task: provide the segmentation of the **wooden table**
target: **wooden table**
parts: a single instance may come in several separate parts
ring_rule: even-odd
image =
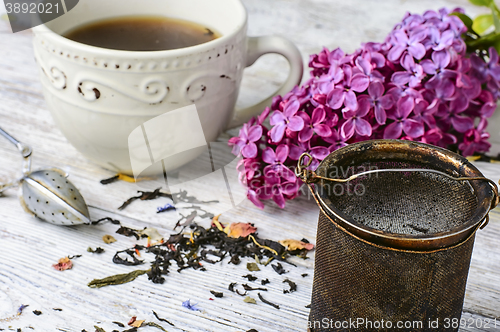
[[[118,226],[108,223],[93,226],[59,227],[38,220],[26,214],[19,204],[16,190],[9,190],[0,200],[0,329],[30,331],[94,331],[94,324],[108,331],[121,330],[113,321],[127,323],[132,316],[162,324],[169,331],[246,331],[253,328],[259,331],[306,331],[312,282],[314,253],[309,260],[293,259],[298,267],[285,266],[290,271],[281,277],[268,266],[254,274],[261,279],[269,278],[267,298],[279,304],[281,309],[277,310],[258,301],[257,305],[244,303],[241,297],[226,290],[230,282],[246,282],[241,276],[247,274],[245,263],[235,266],[224,262],[214,265],[207,264],[207,272],[185,270],[178,274],[174,268],[163,284],[152,284],[145,275],[128,284],[97,289],[88,288],[87,284],[91,279],[132,271],[130,267],[114,264],[111,260],[114,252],[146,241],[114,234]],[[68,171],[71,179],[81,191],[89,206],[92,220],[107,217],[118,219],[125,225],[133,228],[156,227],[162,235],[172,234],[178,217],[176,212],[157,214],[156,208],[166,203],[167,199],[134,203],[121,212],[116,208],[139,189],[156,185],[141,182],[141,186],[121,181],[105,186],[98,181],[114,174],[89,162],[73,148],[56,128],[44,101],[33,56],[30,31],[12,34],[5,20],[0,22],[0,126],[34,148],[34,168],[56,166]],[[277,33],[289,38],[299,46],[307,63],[308,54],[318,52],[323,45],[331,49],[339,46],[349,53],[367,40],[382,41],[387,33],[406,11],[419,12],[432,8],[463,6],[473,17],[481,11],[462,0],[379,1],[303,0],[244,0],[249,12],[249,31],[251,35]],[[500,329],[500,214],[497,209],[491,213],[491,223],[477,235],[468,281],[463,317],[482,320],[489,318],[498,320],[496,330]],[[278,240],[288,238],[315,240],[318,209],[311,200],[301,197],[287,204],[286,211],[269,204],[261,211],[247,201],[223,213],[220,222],[251,222],[258,226],[260,237]],[[240,104],[249,104],[271,92],[285,79],[287,63],[279,56],[266,56],[250,69],[244,81]],[[18,152],[6,140],[0,139],[0,183],[16,177],[20,172],[21,159]],[[75,260],[73,269],[61,272],[51,267],[60,257],[82,254]],[[500,164],[476,163],[486,176],[498,181],[500,174]],[[296,282],[299,290],[291,294],[283,294],[285,276]],[[218,192],[210,183],[203,183],[205,190],[199,198],[209,198]],[[203,310],[191,311],[181,306],[189,298]],[[174,323],[175,328],[155,320],[152,310]],[[104,244],[101,237],[111,233],[119,240],[112,244]],[[86,252],[89,246],[105,248],[105,253],[99,255]],[[210,290],[225,292],[223,298],[212,301]],[[15,314],[22,304],[29,305],[20,316]],[[207,207],[216,215],[220,207],[213,205]],[[224,143],[230,136],[224,133],[218,140]],[[140,331],[158,331],[153,327],[145,327]],[[462,328],[462,332],[480,330],[476,328]],[[209,220],[200,220],[200,224],[208,226]],[[34,314],[34,309],[43,312],[39,317]]]

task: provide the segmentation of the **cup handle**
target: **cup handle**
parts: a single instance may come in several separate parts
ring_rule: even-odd
[[[261,113],[265,107],[271,104],[273,96],[278,95],[283,95],[290,91],[295,86],[300,83],[303,73],[303,63],[301,54],[297,47],[290,41],[280,36],[261,36],[259,37],[248,37],[247,46],[247,58],[246,67],[250,66],[261,56],[268,53],[274,53],[282,55],[287,59],[290,65],[290,72],[287,79],[277,91],[264,100],[252,106],[241,109],[236,109],[234,117],[226,129],[230,129],[241,125],[252,117]]]

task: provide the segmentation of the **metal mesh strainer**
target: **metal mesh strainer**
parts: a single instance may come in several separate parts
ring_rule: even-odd
[[[445,326],[444,319],[460,318],[475,231],[482,225],[490,209],[498,203],[497,187],[464,158],[449,151],[421,143],[392,140],[377,140],[353,144],[332,153],[323,161],[315,172],[307,171],[303,163],[309,156],[302,156],[296,173],[309,185],[314,184],[313,194],[321,210],[318,226],[315,272],[309,326],[311,331],[393,331],[397,326],[374,326],[373,322],[421,322],[422,326],[410,326],[407,331],[447,331],[456,330]],[[440,320],[439,327],[429,327],[429,321]],[[344,324],[353,320],[360,324]],[[365,322],[371,321],[372,325],[361,324]]]

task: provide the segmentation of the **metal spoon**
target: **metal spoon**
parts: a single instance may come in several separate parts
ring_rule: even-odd
[[[88,208],[80,192],[67,178],[68,174],[57,168],[46,169],[31,172],[31,157],[32,151],[31,147],[17,140],[0,128],[0,134],[6,138],[18,148],[24,158],[23,169],[23,177],[17,180],[0,186],[0,194],[5,190],[20,184],[22,187],[22,193],[20,197],[21,204],[26,211],[39,218],[48,222],[58,225],[67,225],[86,224],[90,223],[90,218]]]

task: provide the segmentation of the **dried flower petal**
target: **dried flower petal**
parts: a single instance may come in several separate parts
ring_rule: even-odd
[[[73,263],[72,262],[68,257],[64,257],[64,258],[59,259],[58,263],[53,265],[52,265],[56,270],[60,271],[64,271],[72,268],[73,267]]]
[[[283,240],[279,241],[279,243],[286,247],[288,251],[300,250],[304,249],[308,250],[308,251],[313,249],[314,248],[314,244],[310,243],[306,243],[298,240],[286,239],[288,240]]]
[[[256,304],[257,303],[255,299],[250,297],[251,296],[246,296],[243,301],[246,303]]]
[[[103,239],[103,240],[106,244],[110,244],[116,242],[116,240],[113,236],[109,235],[104,235],[102,239]]]
[[[254,224],[248,223],[232,223],[224,229],[225,233],[229,236],[228,237],[234,238],[247,237],[247,236],[256,232],[257,228],[252,225]]]

